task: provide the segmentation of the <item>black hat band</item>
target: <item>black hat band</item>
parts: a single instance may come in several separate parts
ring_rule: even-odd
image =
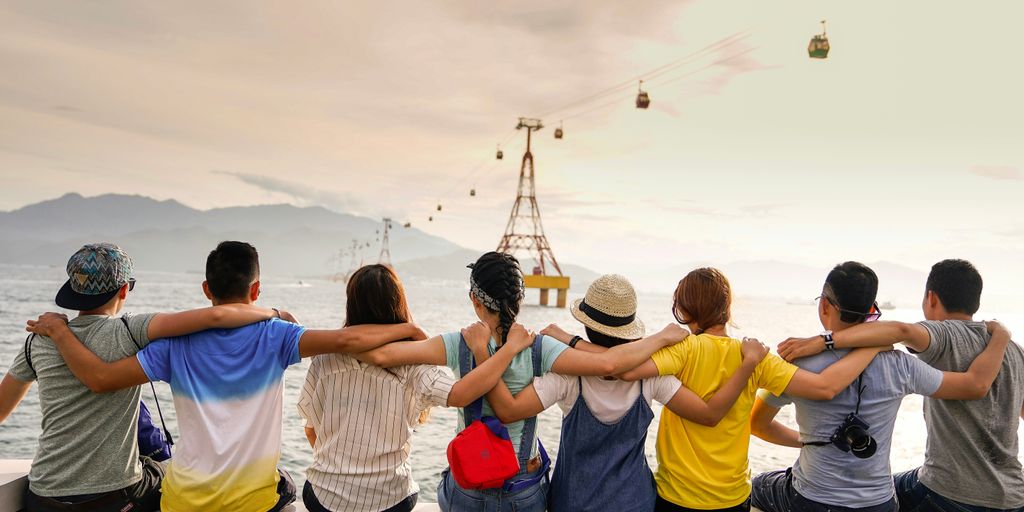
[[[611,327],[621,327],[632,323],[636,317],[635,313],[631,315],[623,317],[610,315],[600,311],[587,304],[584,299],[579,306],[580,311],[586,314],[587,316],[603,325]]]

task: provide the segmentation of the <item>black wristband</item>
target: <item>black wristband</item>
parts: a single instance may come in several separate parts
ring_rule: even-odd
[[[571,348],[575,348],[575,347],[579,341],[583,340],[584,339],[580,336],[576,335],[577,336],[573,336],[568,345]]]
[[[281,319],[281,313],[279,309],[277,308],[270,308],[274,311],[275,315],[276,318]]]

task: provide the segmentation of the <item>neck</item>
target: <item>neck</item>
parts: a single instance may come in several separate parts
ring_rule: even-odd
[[[214,297],[211,300],[212,305],[215,306],[230,304],[253,304],[254,301],[248,298],[221,299]]]
[[[715,325],[703,330],[702,333],[717,336],[727,336],[727,331],[725,325],[719,324],[720,325]],[[688,324],[687,326],[691,332],[698,332],[700,329],[698,325],[694,324]]]
[[[119,304],[115,301],[96,309],[85,311],[80,311],[78,316],[88,316],[92,315],[101,316],[116,316],[120,309]]]
[[[956,312],[958,313],[946,313],[942,314],[940,320],[949,320],[970,321],[974,321],[973,316],[965,313]]]

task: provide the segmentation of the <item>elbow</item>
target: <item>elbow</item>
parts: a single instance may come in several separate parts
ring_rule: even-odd
[[[613,362],[602,359],[597,369],[600,376],[609,376],[614,375],[621,372],[625,368],[620,368],[615,364]]]
[[[457,392],[454,389],[449,395],[447,401],[447,406],[460,408],[468,406],[472,401],[467,397],[462,394]]]
[[[515,416],[507,414],[506,411],[499,412],[495,411],[495,415],[499,421],[506,425],[517,421],[521,418],[516,418]]]
[[[835,398],[842,390],[830,386],[826,386],[815,390],[812,394],[811,399],[818,401],[829,401]]]
[[[694,421],[703,426],[712,428],[717,426],[721,421],[722,417],[717,417],[710,415],[702,415]]]
[[[971,388],[970,393],[969,400],[975,400],[980,399],[986,396],[991,388],[991,382],[986,384],[984,383],[975,383]]]
[[[361,361],[371,365],[383,368],[388,364],[388,358],[378,350],[374,350],[363,354],[358,357]]]
[[[83,382],[89,390],[95,393],[107,393],[112,392],[119,389],[113,386],[104,379],[90,379],[89,381]]]

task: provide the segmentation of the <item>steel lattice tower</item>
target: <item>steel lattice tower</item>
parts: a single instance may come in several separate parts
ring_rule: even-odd
[[[381,239],[381,248],[378,263],[391,267],[391,256],[389,246],[389,236],[392,220],[391,218],[383,218],[383,233]]]
[[[516,200],[512,208],[506,229],[497,248],[498,252],[514,255],[517,251],[525,250],[537,262],[541,275],[548,275],[548,264],[561,276],[562,272],[554,256],[544,232],[536,197],[535,170],[531,146],[532,132],[539,130],[543,127],[540,119],[520,118],[516,129],[527,129],[527,145],[522,159]]]

